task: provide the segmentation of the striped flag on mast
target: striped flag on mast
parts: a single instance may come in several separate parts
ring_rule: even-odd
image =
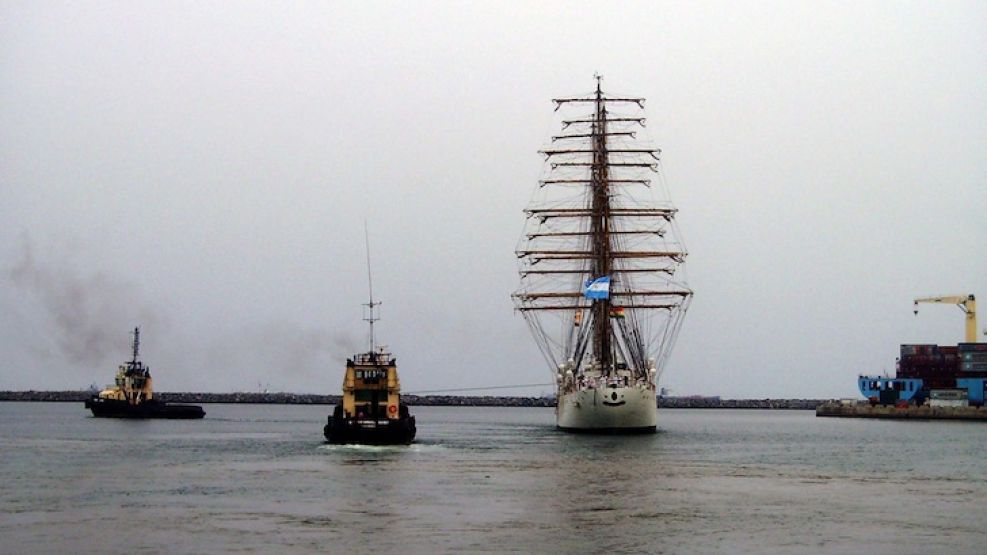
[[[584,292],[585,299],[608,299],[610,290],[610,276],[603,276],[593,280],[587,280]]]

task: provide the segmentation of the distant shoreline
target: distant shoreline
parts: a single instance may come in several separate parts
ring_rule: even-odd
[[[279,393],[254,393],[250,392],[230,393],[156,393],[161,401],[182,403],[249,404],[332,405],[338,403],[341,396],[333,395]],[[659,408],[759,409],[774,410],[813,410],[830,399],[722,399],[714,397],[665,397],[659,399]],[[410,406],[487,406],[510,407],[555,407],[555,399],[550,397],[498,396],[415,395],[403,395],[402,399]],[[0,402],[82,402],[93,394],[88,391],[0,391]]]

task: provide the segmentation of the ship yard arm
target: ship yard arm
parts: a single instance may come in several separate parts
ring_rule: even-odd
[[[585,139],[592,138],[594,135],[587,133],[578,133],[576,134],[566,134],[553,136],[551,140],[553,143],[559,140],[580,139]],[[619,131],[615,132],[607,132],[606,136],[610,137],[617,136],[625,136],[631,138],[636,138],[636,132],[630,131]]]
[[[544,155],[547,159],[553,156],[572,154],[593,154],[596,150],[588,149],[545,149],[538,152]],[[643,148],[641,149],[614,149],[608,150],[608,154],[649,154],[654,160],[659,160],[657,149],[651,149]]]
[[[675,268],[627,268],[625,269],[618,269],[612,270],[611,274],[634,273],[664,273],[670,276],[674,274]],[[536,270],[527,269],[519,271],[522,277],[535,274],[586,274],[586,270],[562,269],[552,269],[544,270],[538,269]]]
[[[672,291],[615,291],[611,293],[611,297],[619,297],[642,296],[653,297],[657,296],[666,297],[675,296],[684,297],[692,295],[692,291],[678,290]],[[519,293],[514,296],[520,300],[525,301],[548,298],[556,298],[563,299],[567,298],[578,299],[585,295],[581,292],[536,292],[532,293]],[[571,306],[565,308],[572,308]]]
[[[581,218],[590,217],[594,215],[593,209],[584,208],[538,208],[534,209],[528,209],[524,212],[530,217],[536,217],[543,221],[553,218]],[[668,221],[673,218],[677,210],[665,208],[611,208],[608,213],[612,217],[655,217]]]
[[[637,124],[643,127],[645,126],[646,118],[642,117],[610,117],[607,122],[614,123],[630,123]],[[565,130],[571,125],[584,124],[590,124],[595,123],[596,119],[571,119],[571,120],[562,120],[562,129]]]
[[[544,179],[539,182],[539,187],[544,187],[547,185],[561,185],[561,184],[577,186],[585,186],[591,183],[591,180],[585,179]],[[650,187],[651,183],[651,179],[611,179],[609,183],[622,185],[631,184],[638,184]]]
[[[529,240],[541,237],[556,237],[579,236],[589,236],[590,232],[581,232],[544,232],[530,233],[526,235]],[[656,235],[660,237],[664,235],[665,231],[661,229],[644,229],[640,230],[611,231],[611,235]]]
[[[555,162],[551,163],[552,170],[561,167],[590,167],[595,169],[600,166],[605,167],[628,167],[647,168],[653,171],[657,172],[658,168],[657,164],[644,162],[608,162],[610,161],[597,163],[593,162]]]
[[[568,98],[552,99],[556,106],[556,112],[563,104],[570,103],[593,103],[598,108],[606,103],[632,103],[637,105],[643,109],[645,100],[644,98],[626,98],[604,97],[603,96],[598,83],[598,87],[594,96],[589,98]]]

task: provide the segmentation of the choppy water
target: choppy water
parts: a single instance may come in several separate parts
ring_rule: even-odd
[[[409,447],[332,447],[322,444],[321,428],[329,406],[207,405],[203,421],[125,421],[89,418],[80,404],[0,403],[0,553],[291,553],[572,552],[731,553],[987,553],[987,424],[954,422],[900,422],[814,418],[813,412],[662,410],[656,435],[618,438],[568,435],[555,431],[551,409],[483,408],[413,408],[419,423],[419,440]]]

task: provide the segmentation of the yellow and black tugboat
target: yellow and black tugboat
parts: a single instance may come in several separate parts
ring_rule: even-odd
[[[133,334],[132,359],[119,366],[114,385],[108,387],[85,402],[85,407],[91,410],[95,417],[130,418],[200,419],[206,415],[201,407],[193,405],[167,404],[154,398],[150,370],[138,359],[140,328],[135,328]]]
[[[325,439],[331,444],[409,444],[414,440],[416,433],[415,419],[400,399],[400,383],[397,371],[396,360],[386,347],[375,345],[374,324],[378,319],[375,310],[381,303],[374,302],[370,272],[369,241],[367,257],[369,292],[368,315],[365,319],[369,324],[370,350],[347,359],[342,399],[328,418],[324,431]]]
[[[409,414],[408,407],[400,402],[400,386],[395,359],[383,346],[369,352],[357,354],[347,360],[342,401],[335,408],[323,430],[328,443],[339,444],[409,444],[414,440],[416,433],[415,417]]]

